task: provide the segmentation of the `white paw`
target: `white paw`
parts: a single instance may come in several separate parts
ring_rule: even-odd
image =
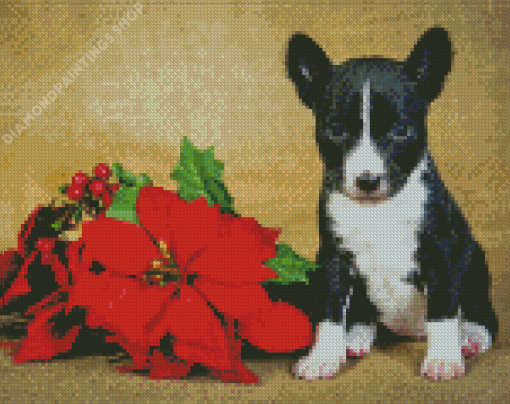
[[[363,356],[368,354],[376,336],[376,324],[369,325],[359,324],[354,324],[350,331],[347,333],[346,340],[347,356]]]
[[[464,375],[465,371],[464,359],[462,357],[455,359],[446,359],[438,358],[427,356],[424,362],[421,367],[421,374],[433,380],[448,380],[457,378]]]
[[[425,326],[427,335],[428,348],[425,360],[421,367],[421,373],[430,379],[437,380],[441,379],[448,380],[464,375],[465,371],[464,359],[462,354],[461,343],[461,325],[458,317],[441,321],[431,322],[427,322]]]
[[[293,366],[293,372],[296,377],[301,377],[307,380],[313,380],[321,378],[325,378],[327,379],[332,378],[335,374],[339,372],[341,364],[346,363],[346,357],[336,356],[323,357],[323,355],[315,354],[315,349],[310,355],[303,358]]]
[[[321,378],[332,378],[340,369],[340,365],[346,363],[346,334],[344,325],[328,322],[324,322],[318,325],[317,340],[309,355],[304,357],[297,363],[293,366],[293,372],[295,376],[310,380]]]
[[[475,323],[467,322],[463,322],[461,326],[462,353],[467,356],[471,357],[482,353],[486,351],[490,348],[492,341],[489,333],[487,329],[483,326]]]

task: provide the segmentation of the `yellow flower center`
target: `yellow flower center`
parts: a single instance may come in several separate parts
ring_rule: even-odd
[[[159,248],[164,258],[155,258],[152,262],[152,266],[150,270],[145,273],[143,279],[151,284],[159,284],[162,286],[172,282],[177,284],[181,278],[180,270],[174,258],[173,254],[169,251],[166,243],[162,239],[159,243]]]

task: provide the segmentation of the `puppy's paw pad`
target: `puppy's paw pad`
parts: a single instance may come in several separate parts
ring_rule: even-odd
[[[470,339],[468,339],[467,344],[462,346],[462,353],[464,356],[473,357],[485,351],[485,349],[483,349],[481,344]]]
[[[353,350],[348,348],[346,352],[347,356],[350,357],[362,357],[367,355],[370,353],[370,349],[361,349]]]
[[[303,358],[293,366],[293,372],[296,377],[301,377],[307,380],[315,380],[321,378],[332,378],[335,374],[339,372],[341,364],[346,363],[346,358],[339,357],[335,358],[322,358],[317,356],[311,355]]]
[[[425,359],[425,360],[421,367],[421,375],[426,377],[432,380],[448,380],[455,379],[465,374],[465,366],[463,360],[449,360],[429,359]]]
[[[470,357],[475,356],[482,353],[486,351],[490,348],[492,340],[489,333],[485,327],[480,325],[468,322],[462,324],[462,351],[463,355]]]
[[[369,353],[374,340],[375,340],[376,330],[375,326],[369,325],[361,325],[355,324],[351,330],[347,334],[346,340],[347,350],[347,356],[364,356]]]

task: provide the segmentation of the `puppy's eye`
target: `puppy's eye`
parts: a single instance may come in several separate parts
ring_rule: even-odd
[[[398,125],[392,129],[392,135],[394,139],[399,140],[405,140],[412,137],[414,135],[412,127],[408,126],[407,127],[403,125]]]
[[[313,81],[311,76],[310,73],[308,66],[304,65],[299,65],[299,70],[300,68],[301,73],[306,79],[307,81],[311,82]]]

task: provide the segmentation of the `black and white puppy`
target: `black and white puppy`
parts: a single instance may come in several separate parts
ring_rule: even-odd
[[[393,332],[427,340],[428,349],[420,372],[434,379],[449,379],[464,373],[464,356],[486,351],[492,344],[498,329],[497,319],[489,297],[490,280],[484,252],[472,235],[465,218],[444,185],[427,147],[426,122],[428,106],[441,92],[444,80],[451,70],[453,51],[447,32],[441,28],[431,28],[421,37],[405,62],[382,58],[359,58],[334,66],[321,47],[304,34],[295,34],[290,40],[287,56],[287,72],[303,102],[316,115],[316,139],[325,167],[322,192],[319,204],[319,224],[321,243],[318,262],[323,268],[315,275],[326,281],[312,284],[313,293],[324,301],[324,312],[316,330],[316,340],[308,356],[303,357],[294,367],[294,375],[308,379],[334,376],[348,355],[361,356],[369,351],[376,336],[376,322],[380,322]]]

